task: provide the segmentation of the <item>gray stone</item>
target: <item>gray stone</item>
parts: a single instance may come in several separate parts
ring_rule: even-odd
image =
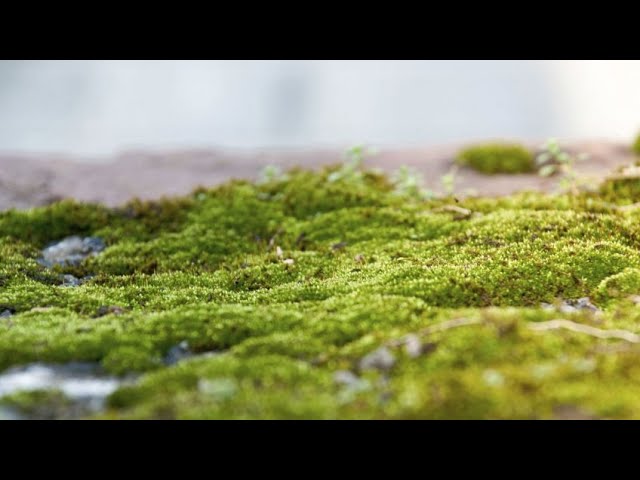
[[[49,267],[56,265],[65,265],[78,266],[86,257],[94,256],[105,249],[105,243],[99,238],[95,237],[88,237],[82,238],[78,236],[72,236],[50,245],[43,250],[42,257],[38,260],[40,264]]]
[[[408,334],[404,339],[404,349],[407,354],[410,358],[416,358],[420,356],[423,352],[422,343],[416,334]]]
[[[193,353],[190,351],[188,341],[183,341],[169,349],[164,359],[164,363],[167,365],[172,365],[177,363],[180,361],[193,356]]]
[[[589,297],[583,297],[576,300],[563,300],[557,307],[553,305],[546,303],[541,303],[540,305],[542,309],[548,310],[552,310],[557,308],[557,310],[563,313],[573,313],[577,312],[581,310],[589,310],[593,312],[601,312],[601,309],[593,304],[591,302]]]
[[[596,306],[592,304],[589,297],[583,297],[576,300],[564,300],[559,308],[559,310],[564,313],[570,313],[582,310],[588,310],[594,312],[600,312],[601,310]]]
[[[65,364],[55,364],[35,363],[10,369],[0,374],[0,397],[19,392],[25,392],[43,390],[58,390],[64,394],[72,404],[70,408],[80,415],[84,413],[97,412],[103,408],[106,397],[116,390],[126,380],[104,375],[99,364],[79,362],[72,362]]]
[[[578,309],[572,305],[565,302],[563,302],[558,308],[560,312],[565,313],[572,313],[578,311]]]
[[[8,309],[6,309],[1,312],[0,313],[0,318],[8,318],[12,316],[12,312]]]
[[[395,358],[391,352],[386,347],[382,347],[368,354],[360,360],[359,364],[360,370],[389,370],[395,365]]]
[[[347,370],[341,370],[335,372],[333,377],[335,382],[342,385],[349,386],[353,386],[357,385],[360,381],[359,377],[352,372]]]
[[[575,304],[576,308],[581,309],[585,309],[590,310],[595,312],[600,311],[602,311],[598,307],[592,304],[589,297],[583,297],[575,301]]]
[[[74,276],[69,274],[64,274],[66,275],[62,275],[62,286],[71,287],[75,287],[81,285],[81,280]]]

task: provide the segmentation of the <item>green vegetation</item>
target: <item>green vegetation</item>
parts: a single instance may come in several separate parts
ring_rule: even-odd
[[[461,151],[458,155],[456,160],[459,165],[467,166],[486,174],[507,173],[513,174],[533,172],[535,168],[534,156],[532,152],[521,146],[516,144],[511,144],[492,143],[490,144],[480,145],[467,148]]]
[[[636,138],[632,148],[634,152],[638,155],[640,155],[640,134],[638,134]]]
[[[561,175],[560,185],[561,189],[570,191],[575,194],[579,191],[581,187],[589,187],[589,184],[580,181],[575,170],[575,162],[587,159],[588,155],[582,154],[574,155],[562,149],[557,139],[552,138],[547,141],[541,153],[536,156],[536,163],[539,175],[546,177],[558,174]]]
[[[622,203],[633,203],[640,202],[640,166],[630,165],[618,169],[606,178],[600,186],[600,193],[602,197],[611,201],[616,201]]]
[[[258,184],[236,181],[180,199],[132,203],[118,210],[67,201],[28,211],[9,211],[0,214],[0,311],[9,310],[13,315],[0,318],[0,370],[33,362],[98,362],[111,374],[139,373],[139,380],[114,392],[100,418],[562,418],[576,414],[608,418],[640,418],[640,347],[632,334],[639,333],[640,312],[635,303],[640,290],[640,210],[623,206],[634,202],[635,190],[605,188],[599,193],[549,195],[526,193],[500,198],[465,198],[454,204],[451,198],[425,198],[406,171],[393,182],[378,173],[360,170],[357,151],[348,164],[317,171],[270,172]],[[37,261],[42,248],[69,235],[99,236],[108,248],[76,267],[44,268]],[[55,393],[13,394],[0,402],[34,415],[64,407],[66,400]],[[540,304],[589,297],[602,311],[542,308]],[[169,366],[163,361],[168,351],[185,340],[194,356]],[[61,273],[90,278],[77,287],[62,286]],[[584,331],[549,322],[558,318],[588,329]]]
[[[0,407],[3,407],[15,410],[25,417],[33,419],[49,420],[56,419],[64,419],[74,407],[71,401],[65,396],[63,392],[56,390],[35,390],[33,391],[24,391],[5,396],[0,399]]]

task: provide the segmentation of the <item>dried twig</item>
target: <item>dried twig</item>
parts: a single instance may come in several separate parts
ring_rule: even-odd
[[[437,213],[442,212],[447,212],[456,213],[455,219],[465,219],[471,216],[473,212],[471,210],[454,205],[447,205],[440,207],[433,210],[432,211]]]
[[[530,329],[537,331],[545,331],[561,329],[569,330],[575,332],[582,333],[602,339],[611,339],[611,338],[624,340],[633,343],[640,343],[640,335],[624,330],[605,330],[563,319],[556,319],[551,321],[531,323],[528,325]]]
[[[425,328],[415,333],[414,335],[424,336],[458,327],[482,323],[482,319],[472,319],[463,317],[442,322]],[[406,337],[401,339],[388,342],[387,345],[391,347],[395,347],[400,346],[406,343]]]
[[[619,205],[615,205],[612,207],[619,211],[624,211],[622,212],[631,211],[640,208],[640,202],[637,202],[632,204],[620,206]]]

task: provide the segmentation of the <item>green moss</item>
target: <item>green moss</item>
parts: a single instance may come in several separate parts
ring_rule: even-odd
[[[68,417],[73,408],[73,402],[59,390],[36,390],[20,392],[5,396],[0,398],[0,405],[15,411],[26,418],[48,420]]]
[[[470,147],[461,151],[456,158],[457,163],[464,166],[468,166],[483,173],[489,174],[504,173],[526,173],[534,171],[535,164],[532,152],[519,145],[513,144],[503,144],[496,143]]]
[[[640,351],[629,345],[564,330],[532,331],[531,323],[562,318],[600,328],[639,331],[640,314],[629,296],[640,292],[640,230],[637,211],[615,207],[633,201],[627,190],[612,189],[593,194],[550,196],[530,192],[499,198],[467,198],[456,205],[472,212],[462,218],[442,208],[450,199],[419,201],[398,196],[383,176],[364,172],[336,175],[336,166],[318,172],[296,171],[259,185],[237,181],[212,189],[201,189],[186,198],[156,202],[133,202],[120,210],[68,202],[31,210],[0,213],[0,313],[8,309],[13,315],[0,318],[0,370],[32,362],[98,361],[110,374],[140,373],[140,380],[113,393],[101,418],[555,418],[572,409],[605,418],[640,418],[637,404]],[[75,268],[47,269],[36,262],[44,245],[73,234],[104,237],[108,248]],[[539,307],[541,302],[590,297],[604,312],[581,311],[564,313]],[[388,348],[396,361],[387,372],[360,370],[360,359],[382,347]],[[55,403],[41,394],[19,394],[4,401],[26,410]],[[193,356],[170,367],[163,360],[171,349],[185,340]],[[62,287],[59,273],[93,276],[79,287]],[[420,355],[406,351],[399,340],[412,333],[421,339]],[[334,381],[334,374],[347,369],[359,377],[351,386]],[[439,332],[429,329],[462,319],[464,325]],[[64,408],[47,409],[53,416],[64,417]]]
[[[640,134],[638,134],[633,144],[632,149],[635,154],[640,155]]]
[[[619,299],[624,297],[628,297],[632,295],[640,295],[640,270],[635,268],[628,268],[618,274],[613,275],[602,281],[595,292],[595,298],[602,303],[608,302],[613,299]]]
[[[600,186],[600,196],[604,199],[614,202],[623,204],[634,203],[640,201],[640,167],[633,165],[622,167],[612,174],[608,176]]]

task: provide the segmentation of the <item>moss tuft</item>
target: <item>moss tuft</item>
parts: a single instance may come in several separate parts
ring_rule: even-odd
[[[526,173],[534,171],[535,165],[533,153],[520,145],[512,144],[504,144],[495,143],[483,145],[473,146],[463,150],[457,156],[456,160],[459,165],[467,166],[486,174],[507,173]]]
[[[607,200],[618,203],[634,203],[640,201],[640,166],[630,165],[622,167],[607,177],[600,186],[600,193],[601,197]]]

